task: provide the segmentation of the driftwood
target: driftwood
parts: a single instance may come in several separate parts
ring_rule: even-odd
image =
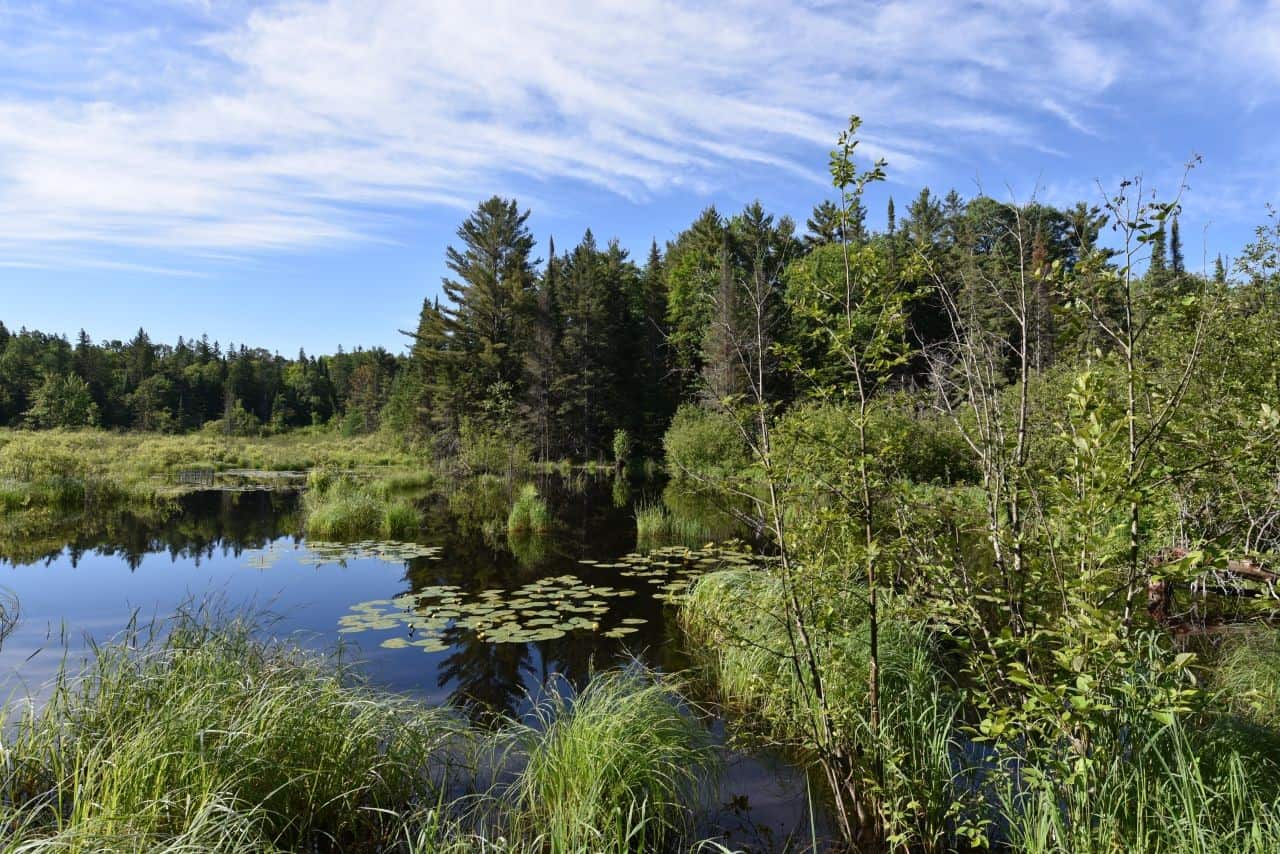
[[[1159,568],[1187,556],[1186,549],[1174,548],[1159,553],[1152,561],[1153,572],[1147,583],[1148,613],[1156,623],[1176,634],[1212,634],[1232,629],[1246,623],[1263,622],[1280,622],[1280,574],[1251,558],[1228,560],[1225,566],[1212,568],[1196,575],[1186,586],[1192,602],[1186,610],[1179,610],[1176,594],[1180,585],[1173,581],[1156,575]],[[1254,609],[1247,613],[1223,613],[1223,606],[1230,602],[1243,600],[1271,600],[1277,602],[1277,608],[1269,610]]]

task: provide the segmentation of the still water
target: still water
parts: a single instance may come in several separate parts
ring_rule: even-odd
[[[150,519],[124,512],[80,515],[44,526],[21,540],[0,543],[0,585],[20,602],[20,623],[0,648],[0,687],[9,697],[39,694],[66,659],[73,667],[88,654],[90,643],[108,640],[133,619],[144,622],[169,616],[182,607],[212,601],[229,610],[248,608],[263,615],[262,632],[357,659],[372,683],[434,703],[447,702],[478,712],[520,715],[547,684],[583,686],[592,671],[634,659],[664,671],[687,667],[673,613],[663,594],[694,573],[722,565],[715,557],[658,556],[655,564],[637,557],[634,510],[640,500],[654,500],[651,488],[618,480],[547,476],[538,483],[558,523],[552,535],[512,538],[505,527],[511,487],[498,479],[469,480],[419,497],[427,523],[415,544],[363,543],[354,546],[309,542],[303,535],[297,494],[280,491],[205,491],[184,496],[177,513]],[[728,764],[714,821],[738,843],[767,851],[795,832],[807,833],[809,819],[804,775],[767,753],[725,752]],[[493,644],[489,617],[509,613],[512,606],[521,607],[530,641],[520,634]]]

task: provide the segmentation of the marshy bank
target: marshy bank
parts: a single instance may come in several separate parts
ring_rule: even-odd
[[[508,718],[482,730],[448,707],[431,707],[369,687],[347,663],[285,643],[261,641],[251,621],[196,612],[159,626],[139,627],[96,649],[84,672],[60,672],[49,700],[39,707],[9,707],[4,771],[0,773],[0,821],[6,829],[5,851],[64,851],[587,851],[673,850],[689,847],[695,817],[711,792],[718,755],[709,736],[670,680],[639,669],[598,672],[580,694],[543,701],[521,719]]]

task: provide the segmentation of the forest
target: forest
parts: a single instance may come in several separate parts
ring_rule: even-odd
[[[1068,207],[923,189],[898,213],[890,198],[882,232],[867,227],[866,187],[887,180],[887,164],[860,156],[856,117],[830,152],[831,198],[817,203],[803,225],[754,203],[730,215],[708,206],[686,229],[640,258],[588,231],[569,249],[539,244],[517,199],[483,200],[457,229],[439,296],[428,296],[400,355],[377,348],[295,358],[198,339],[157,345],[141,330],[127,343],[0,328],[0,501],[14,537],[21,513],[114,500],[163,505],[159,474],[197,466],[297,469],[305,480],[301,523],[313,538],[413,540],[433,519],[396,487],[466,480],[492,490],[500,532],[542,561],[527,539],[554,529],[556,508],[533,473],[586,465],[616,473],[623,507],[631,480],[664,479],[663,497],[635,508],[637,553],[714,542],[743,552],[690,575],[669,603],[689,667],[682,675],[606,671],[502,744],[522,757],[514,780],[468,802],[429,774],[458,745],[494,737],[384,696],[376,702],[307,658],[297,679],[250,635],[181,622],[170,645],[134,669],[123,647],[82,694],[70,686],[54,710],[19,720],[21,771],[4,785],[2,818],[32,845],[145,839],[312,850],[321,836],[341,850],[471,851],[732,850],[690,818],[708,748],[691,706],[714,707],[740,741],[780,752],[804,768],[825,821],[828,850],[1276,852],[1280,838],[1280,390],[1280,219],[1267,218],[1231,263],[1190,264],[1179,223],[1187,180],[1157,189],[1137,177]],[[147,785],[206,795],[239,820],[210,831],[211,814],[111,783],[135,825],[92,810],[63,814],[39,800],[86,785],[103,732],[147,733],[149,706],[128,700],[136,676],[180,706],[184,678],[208,680],[219,715],[246,701],[268,703],[255,727],[296,701],[314,705],[317,751],[355,725],[359,759],[289,755],[299,765],[335,763],[368,788],[311,796],[335,781],[316,772],[313,788],[235,778],[205,792],[188,778],[148,769]],[[152,485],[114,494],[125,454]],[[194,723],[175,712],[156,725],[177,746]],[[234,686],[257,680],[280,689],[245,700]],[[592,765],[599,749],[617,760],[615,776]],[[364,480],[350,474],[363,462],[391,468]],[[75,725],[71,748],[54,734]],[[342,815],[363,818],[347,837]]]

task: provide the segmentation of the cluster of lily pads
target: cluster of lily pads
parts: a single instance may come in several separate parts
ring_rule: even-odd
[[[639,589],[653,599],[671,602],[683,595],[696,576],[727,565],[743,565],[759,559],[734,549],[693,550],[676,546],[645,554],[628,554],[615,562],[579,561],[593,571],[616,570],[620,578],[632,579],[629,586],[595,584],[571,574],[539,579],[512,590],[488,589],[472,594],[455,585],[436,585],[390,599],[369,601],[353,606],[351,613],[341,618],[339,632],[348,633],[406,628],[408,633],[387,638],[380,645],[391,649],[418,647],[429,653],[449,648],[442,635],[451,628],[474,632],[476,638],[489,643],[525,643],[556,640],[573,631],[598,632],[606,638],[625,638],[648,621],[640,616],[609,620],[611,601],[636,596]]]

